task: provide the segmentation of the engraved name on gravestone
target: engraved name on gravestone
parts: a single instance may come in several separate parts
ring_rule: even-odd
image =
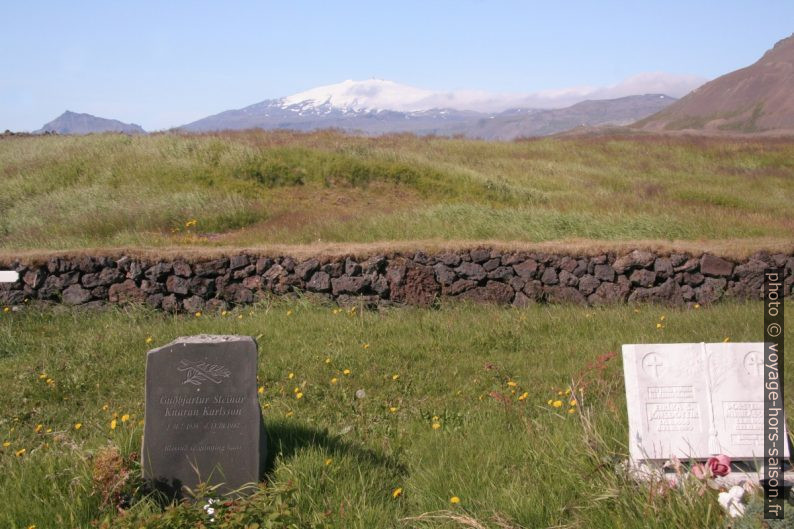
[[[736,460],[762,460],[764,452],[763,343],[695,343],[691,344],[651,344],[623,345],[622,351],[629,424],[630,455],[633,461],[648,459],[666,460],[674,455],[680,458],[706,458],[719,454],[725,454]]]
[[[261,479],[265,453],[265,437],[256,388],[257,350],[255,341],[249,336],[222,336],[201,335],[179,338],[172,343],[148,352],[146,368],[146,404],[142,460],[144,477],[158,489],[174,496],[183,496],[200,482],[220,485],[220,492],[227,493]]]

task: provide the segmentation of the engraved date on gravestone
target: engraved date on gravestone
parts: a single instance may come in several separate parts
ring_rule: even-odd
[[[666,431],[692,431],[699,430],[700,425],[698,407],[697,403],[693,402],[667,402],[663,403],[647,403],[646,408],[647,420],[649,425],[652,430],[657,432]]]

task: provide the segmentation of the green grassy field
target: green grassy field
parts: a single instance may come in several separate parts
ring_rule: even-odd
[[[706,309],[535,307],[522,310],[453,304],[435,310],[409,309],[363,312],[295,301],[261,304],[225,315],[171,316],[136,308],[92,312],[68,310],[0,312],[0,437],[0,528],[187,527],[219,526],[225,516],[258,521],[259,526],[229,523],[233,527],[307,527],[378,528],[398,527],[539,528],[723,527],[727,523],[711,489],[701,496],[694,481],[681,491],[633,483],[619,468],[627,456],[627,423],[620,357],[608,357],[624,343],[761,340],[762,305],[725,303]],[[155,503],[135,493],[139,471],[134,455],[141,447],[145,352],[177,337],[201,333],[255,335],[260,349],[258,377],[263,388],[260,398],[270,438],[271,464],[266,486],[248,501],[220,509],[214,525],[199,504],[161,511]],[[120,512],[113,485],[130,495]],[[791,387],[794,365],[786,359],[786,385]],[[760,527],[758,518],[750,516],[745,527]],[[365,399],[354,398],[358,389],[366,390]],[[265,513],[280,521],[264,524]]]
[[[246,246],[285,243],[402,241],[424,239],[451,240],[545,241],[578,238],[600,240],[790,239],[794,224],[794,141],[656,137],[610,137],[550,139],[504,143],[406,136],[354,137],[333,133],[248,132],[196,136],[167,134],[128,137],[119,135],[10,137],[0,140],[0,247],[7,250],[134,246]]]

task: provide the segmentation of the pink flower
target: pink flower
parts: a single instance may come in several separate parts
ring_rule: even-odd
[[[711,471],[714,476],[724,476],[728,475],[731,471],[730,467],[731,461],[730,457],[721,454],[717,456],[709,458],[706,465]]]
[[[693,465],[691,469],[692,474],[700,480],[719,476],[726,476],[731,472],[730,467],[731,459],[727,456],[722,454],[717,456],[709,458],[705,464],[698,463]]]

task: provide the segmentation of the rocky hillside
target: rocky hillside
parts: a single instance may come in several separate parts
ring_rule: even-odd
[[[145,133],[144,129],[136,124],[129,124],[116,120],[103,118],[84,113],[76,113],[67,110],[60,116],[44,125],[35,133],[54,132],[60,134],[84,134],[108,132],[116,132],[128,134],[141,134]]]
[[[755,64],[727,74],[707,83],[658,113],[639,122],[634,126],[651,131],[678,130],[728,131],[736,132],[794,131],[794,35],[780,41]]]

